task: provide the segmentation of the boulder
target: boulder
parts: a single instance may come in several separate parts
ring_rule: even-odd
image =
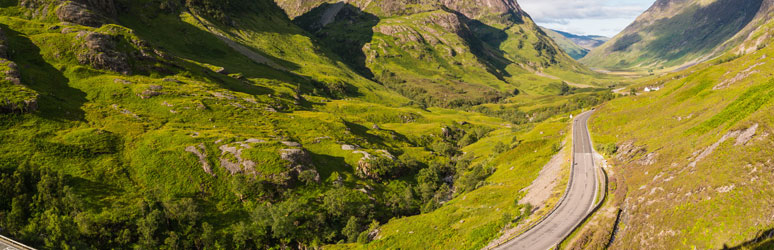
[[[296,142],[286,141],[282,141],[281,143],[289,147],[301,147],[302,145],[300,143]]]
[[[94,32],[81,31],[77,36],[81,41],[82,39],[80,51],[75,55],[79,63],[90,65],[97,69],[108,70],[120,73],[126,75],[131,74],[131,68],[126,54],[121,52],[116,49],[116,38],[110,35]]]
[[[86,26],[95,27],[99,27],[104,24],[109,22],[109,18],[108,18],[100,13],[89,8],[90,6],[84,5],[86,4],[71,1],[67,1],[60,6],[59,7],[56,12],[57,17],[62,21],[67,22],[73,23]]]
[[[309,154],[303,149],[297,149],[284,149],[280,150],[280,155],[282,159],[287,161],[291,163],[291,165],[295,166],[299,165],[303,166],[311,163],[311,158]]]
[[[36,111],[38,108],[38,96],[34,96],[36,97],[20,102],[11,102],[7,100],[0,100],[0,114],[19,113],[30,113]]]
[[[206,149],[205,145],[203,143],[196,146],[190,146],[185,149],[186,152],[188,152],[192,153],[197,156],[202,167],[205,172],[213,176],[215,176],[208,161],[206,160],[207,156]]]

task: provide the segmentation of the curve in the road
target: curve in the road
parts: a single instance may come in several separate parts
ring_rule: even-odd
[[[579,225],[592,209],[596,198],[598,182],[597,173],[593,160],[593,151],[587,125],[588,120],[593,111],[589,111],[578,115],[573,122],[573,162],[569,187],[562,202],[558,204],[554,211],[529,230],[495,249],[543,250],[553,248]]]

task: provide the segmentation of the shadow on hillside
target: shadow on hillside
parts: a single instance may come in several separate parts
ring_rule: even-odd
[[[461,20],[467,23],[468,26],[473,34],[469,35],[461,34],[460,36],[467,42],[470,47],[472,52],[480,63],[487,66],[487,71],[495,76],[501,81],[505,81],[505,77],[512,76],[506,71],[506,67],[513,63],[504,57],[504,52],[499,49],[502,43],[508,39],[508,34],[503,30],[495,28],[477,20],[469,19],[460,13],[455,12]],[[523,23],[523,20],[518,20]]]
[[[372,28],[378,24],[380,20],[377,16],[362,11],[355,6],[344,2],[332,3],[323,3],[301,16],[294,19],[293,22],[316,37],[326,47],[331,49],[341,60],[347,64],[354,70],[368,79],[373,79],[374,75],[366,64],[366,56],[363,51],[363,47],[372,40],[374,33]]]
[[[706,6],[696,7],[691,11],[687,11],[671,18],[658,20],[652,27],[652,31],[660,31],[659,37],[647,46],[648,50],[653,52],[659,57],[670,59],[678,59],[686,55],[709,51],[729,40],[751,22],[762,5],[763,0],[748,0],[744,1],[734,0],[718,0]]]
[[[11,29],[7,25],[0,24],[7,37],[8,45],[11,49],[9,53],[10,59],[16,63],[20,72],[22,84],[39,93],[38,108],[42,117],[58,120],[74,120],[83,121],[86,113],[81,109],[86,100],[86,94],[80,90],[69,86],[69,79],[64,76],[61,72],[46,61],[41,54],[41,49],[23,34]]]
[[[754,250],[767,250],[774,249],[774,228],[768,230],[760,232],[756,238],[733,247],[723,246],[725,247],[722,249],[735,250],[749,249]]]
[[[274,93],[271,89],[253,85],[213,71],[199,64],[203,63],[224,68],[227,74],[237,73],[248,79],[258,79],[276,80],[284,82],[307,82],[301,77],[289,72],[284,72],[273,68],[267,65],[258,63],[231,48],[223,41],[214,35],[182,20],[177,15],[159,14],[151,17],[126,15],[120,17],[120,24],[134,30],[136,35],[154,46],[179,58],[174,62],[199,77],[203,77],[214,81],[223,87],[230,90],[256,95]],[[297,64],[259,53],[276,63],[291,71],[300,68]],[[136,13],[132,11],[128,13]]]
[[[328,179],[334,172],[339,172],[343,173],[348,172],[352,172],[353,170],[346,162],[344,157],[338,157],[310,152],[311,159],[314,164],[316,169],[320,175],[320,179],[324,181]]]

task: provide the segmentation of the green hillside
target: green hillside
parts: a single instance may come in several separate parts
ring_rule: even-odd
[[[530,183],[564,138],[567,114],[614,98],[606,87],[618,79],[592,74],[571,60],[536,29],[530,20],[513,20],[466,5],[456,6],[481,21],[435,7],[393,16],[354,14],[359,27],[338,19],[323,29],[336,39],[338,31],[354,36],[340,41],[327,39],[298,17],[293,22],[275,2],[263,0],[76,0],[0,1],[0,225],[0,233],[40,249],[208,249],[313,248],[331,244],[373,241],[367,248],[416,247],[441,249],[443,239],[456,238],[466,249],[480,248],[510,221],[518,222],[523,208],[512,195]],[[478,224],[442,234],[435,242],[421,243],[431,232],[394,236],[390,230],[450,214]],[[367,39],[349,30],[367,28],[385,31]],[[379,49],[362,52],[366,59],[350,53],[352,43]],[[458,210],[478,200],[493,206],[472,211]],[[411,35],[420,31],[421,41],[411,41]]]
[[[733,49],[748,37],[756,28],[772,18],[774,5],[770,0],[751,0],[747,1],[725,0],[657,0],[651,8],[637,18],[637,20],[608,42],[592,51],[580,61],[593,68],[612,70],[640,71],[657,70],[678,70],[713,58]]]
[[[559,47],[571,57],[576,60],[580,59],[584,57],[588,54],[589,50],[580,46],[571,40],[567,37],[553,30],[541,27],[541,30],[546,33],[549,37],[555,41]]]
[[[321,43],[330,47],[353,68],[364,76],[372,79],[410,98],[421,105],[451,107],[470,106],[500,101],[518,94],[541,95],[549,94],[541,90],[551,84],[564,81],[589,83],[593,86],[607,86],[609,82],[601,75],[596,75],[570,58],[512,1],[488,0],[483,4],[468,0],[439,2],[435,1],[415,1],[410,4],[391,0],[338,2],[320,0],[316,1],[278,0],[278,4],[292,17],[295,23],[317,37]]]
[[[774,191],[772,169],[772,135],[774,124],[771,115],[774,111],[774,61],[774,42],[771,38],[773,22],[761,26],[734,50],[756,46],[749,54],[739,55],[731,53],[682,71],[641,82],[635,89],[639,95],[611,101],[598,109],[590,125],[598,151],[606,153],[610,162],[615,198],[602,211],[622,211],[617,220],[615,213],[602,212],[583,241],[574,247],[585,248],[607,244],[610,234],[590,232],[612,232],[616,227],[615,239],[609,248],[664,249],[723,249],[735,247],[742,249],[769,249],[771,245],[772,213]],[[642,91],[646,87],[660,87],[659,91],[648,93]]]

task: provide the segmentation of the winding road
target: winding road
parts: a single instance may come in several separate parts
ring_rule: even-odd
[[[592,210],[599,185],[593,160],[593,151],[587,125],[588,119],[594,111],[590,111],[578,115],[573,122],[573,162],[572,175],[566,195],[556,209],[543,220],[529,230],[508,242],[495,249],[542,250],[554,248],[564,238],[572,232]]]

